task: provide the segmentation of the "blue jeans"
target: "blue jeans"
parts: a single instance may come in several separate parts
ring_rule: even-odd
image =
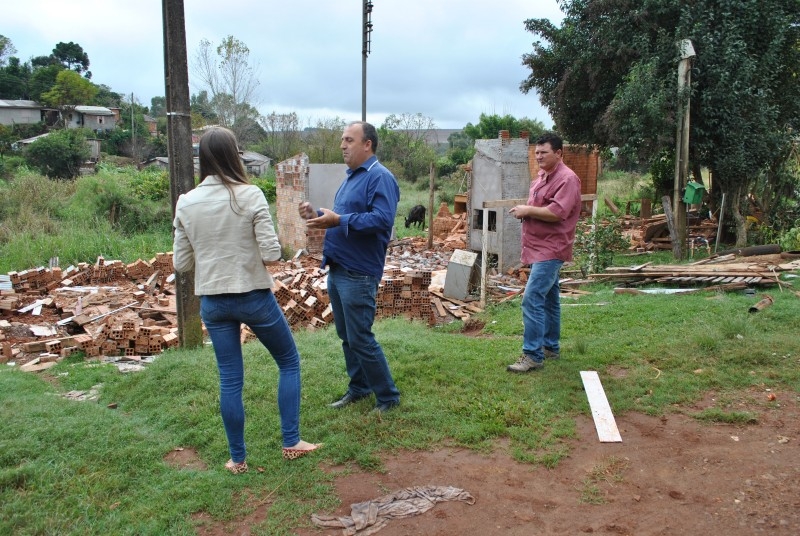
[[[264,288],[244,293],[201,296],[201,316],[212,342],[216,357],[220,381],[220,409],[232,461],[239,463],[246,459],[246,451],[244,437],[245,414],[242,398],[244,379],[244,369],[241,340],[241,324],[247,325],[271,354],[279,368],[278,401],[283,447],[295,446],[300,440],[299,427],[300,393],[300,358],[291,332],[284,315],[271,291]]]
[[[541,363],[544,358],[543,348],[559,353],[560,322],[559,271],[564,262],[560,260],[548,260],[531,264],[531,269],[522,300],[523,332],[523,352],[537,363]]]
[[[375,316],[378,282],[375,277],[351,272],[337,265],[330,268],[328,279],[328,291],[337,334],[341,340],[349,382],[349,393],[357,399],[375,393],[377,404],[399,402],[400,394],[394,383],[386,358],[372,331]]]

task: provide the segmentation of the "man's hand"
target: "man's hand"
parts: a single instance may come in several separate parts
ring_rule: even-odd
[[[306,220],[317,217],[316,211],[313,208],[310,203],[306,201],[299,204],[299,216]]]
[[[529,211],[532,207],[525,205],[518,205],[513,207],[509,210],[509,214],[513,215],[516,218],[522,220],[529,216]]]
[[[323,208],[319,210],[324,214],[321,216],[307,219],[307,227],[313,229],[326,229],[338,226],[340,219],[339,215],[328,209]]]

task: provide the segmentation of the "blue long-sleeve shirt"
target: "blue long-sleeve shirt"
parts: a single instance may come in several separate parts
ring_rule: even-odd
[[[390,171],[377,161],[374,155],[354,170],[347,169],[347,177],[336,193],[332,210],[340,216],[339,226],[327,229],[323,246],[322,266],[332,261],[353,272],[374,276],[378,279],[382,278],[388,243],[390,239],[400,196],[398,183]]]

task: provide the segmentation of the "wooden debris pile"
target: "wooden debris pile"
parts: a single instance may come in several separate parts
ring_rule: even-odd
[[[779,280],[780,273],[800,269],[800,261],[778,264],[773,264],[762,262],[730,262],[735,260],[735,255],[727,255],[720,257],[711,257],[692,264],[680,265],[654,265],[650,262],[630,267],[609,267],[602,273],[590,274],[589,278],[596,281],[613,281],[621,285],[636,286],[652,283],[667,283],[679,286],[702,286],[712,290],[733,290],[756,286],[764,287],[777,285],[791,286],[790,282]]]
[[[629,238],[632,244],[631,248],[641,251],[672,250],[672,242],[666,215],[660,214],[645,219],[626,216],[623,220],[623,235]],[[710,245],[714,243],[718,227],[716,220],[698,218],[700,217],[690,215],[687,228],[689,244],[690,248],[701,248],[710,253]]]

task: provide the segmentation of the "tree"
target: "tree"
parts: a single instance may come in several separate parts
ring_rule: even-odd
[[[157,96],[151,98],[151,104],[150,108],[149,113],[152,117],[157,118],[162,117],[166,115],[166,100],[164,96]]]
[[[39,66],[34,69],[30,77],[30,81],[28,87],[28,92],[30,100],[38,101],[42,101],[42,94],[47,92],[55,86],[57,75],[65,69],[59,64],[49,64],[46,66]]]
[[[268,115],[260,117],[260,124],[265,133],[264,137],[257,148],[264,154],[278,162],[302,152],[301,137],[297,113],[279,114],[274,111]]]
[[[259,118],[254,106],[258,84],[257,69],[249,64],[249,49],[244,43],[229,35],[213,50],[211,42],[205,39],[201,41],[194,60],[193,70],[204,88],[211,92],[210,102],[220,124],[233,130],[243,145],[251,139],[253,122]]]
[[[306,133],[305,142],[307,147],[306,152],[311,162],[318,163],[342,163],[341,139],[342,133],[346,126],[346,121],[338,116],[333,118],[321,119],[316,122],[315,126],[305,129]]]
[[[92,102],[93,105],[108,107],[121,107],[123,100],[123,96],[119,93],[112,91],[110,87],[103,84],[94,86],[97,88],[97,92]]]
[[[0,35],[0,67],[4,67],[6,63],[13,55],[17,53],[17,50],[14,46],[11,40],[7,37]]]
[[[211,105],[207,90],[202,90],[198,94],[190,96],[190,111],[192,115],[192,128],[198,128],[210,124],[216,124],[218,120],[217,116]]]
[[[37,169],[43,174],[51,178],[64,179],[72,179],[78,176],[81,164],[89,158],[90,152],[85,133],[79,129],[66,129],[52,132],[48,135],[33,142],[25,151],[26,158],[31,166]]]
[[[728,195],[726,203],[737,226],[737,246],[747,243],[746,221],[740,210],[753,191],[764,191],[763,181],[774,181],[789,152],[791,138],[800,126],[800,88],[796,81],[800,70],[800,3],[794,0],[700,0],[696,2],[607,0],[566,0],[560,3],[565,15],[560,28],[541,18],[524,21],[527,29],[541,38],[522,61],[532,72],[519,86],[522,91],[538,90],[542,103],[549,109],[559,131],[571,142],[613,147],[653,162],[674,148],[679,100],[676,72],[679,40],[690,39],[697,54],[692,72],[690,153],[691,169],[708,166],[714,179],[714,196]]]
[[[72,42],[67,43],[58,42],[52,52],[52,57],[66,68],[74,71],[78,73],[86,73],[86,78],[91,78],[91,74],[88,70],[90,63],[88,55],[79,44]]]
[[[29,99],[28,87],[32,72],[29,64],[20,62],[19,58],[15,57],[9,57],[8,64],[4,67],[0,67],[0,98],[14,100],[25,100]]]
[[[495,114],[489,115],[482,113],[476,126],[469,122],[463,129],[464,134],[473,141],[480,139],[493,139],[497,138],[501,130],[508,130],[511,137],[519,137],[522,132],[528,132],[529,138],[534,139],[546,130],[544,126],[540,121],[527,118],[517,119],[510,115],[500,116]]]
[[[57,74],[55,85],[48,91],[42,94],[41,98],[48,105],[62,108],[70,106],[80,105],[92,102],[98,92],[98,88],[89,81],[81,77],[77,72],[69,70],[62,70]]]
[[[435,162],[435,151],[427,142],[427,135],[437,127],[431,118],[424,116],[420,113],[412,114],[404,113],[400,115],[392,114],[386,117],[379,129],[379,143],[377,153],[381,161],[386,163],[394,162],[402,168],[402,178],[414,183],[420,176],[427,176],[431,162]]]

